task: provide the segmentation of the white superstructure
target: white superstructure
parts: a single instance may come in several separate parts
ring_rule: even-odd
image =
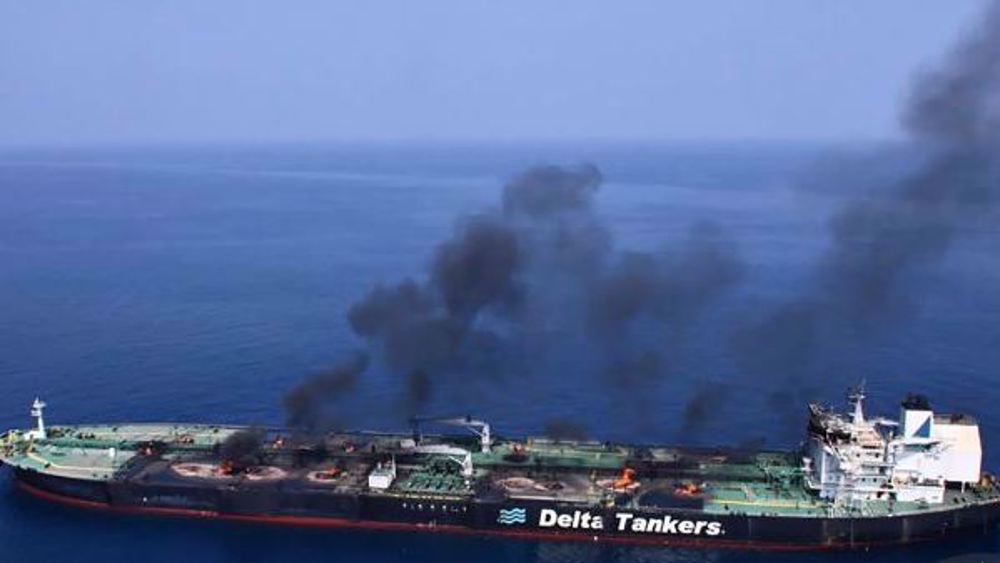
[[[376,467],[368,474],[368,485],[370,489],[377,490],[387,490],[395,480],[397,476],[397,468],[394,456],[388,463],[378,463]]]
[[[936,503],[943,503],[946,486],[950,483],[960,486],[978,482],[980,477],[982,455],[978,424],[965,415],[935,415],[925,397],[911,394],[903,403],[899,421],[866,418],[863,404],[865,396],[861,388],[848,395],[853,410],[850,415],[835,413],[817,405],[810,405],[811,412],[808,441],[803,462],[807,485],[825,499],[849,506],[856,506],[871,500]]]

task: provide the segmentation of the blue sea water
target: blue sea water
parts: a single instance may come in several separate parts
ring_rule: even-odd
[[[697,221],[712,220],[737,240],[746,266],[745,281],[718,305],[729,312],[764,307],[803,292],[827,243],[827,219],[867,180],[829,162],[831,147],[778,145],[594,145],[521,146],[309,146],[161,148],[23,152],[0,155],[0,428],[28,425],[27,406],[37,393],[49,401],[49,423],[170,420],[281,424],[281,396],[305,376],[336,361],[358,345],[345,322],[346,309],[374,285],[423,274],[435,247],[464,215],[497,205],[502,182],[532,164],[594,162],[607,177],[595,203],[621,249],[651,249],[677,240]],[[732,562],[1000,560],[998,535],[848,554],[768,554],[573,545],[450,536],[298,529],[106,515],[41,503],[13,489],[6,474],[0,481],[0,561],[349,561],[506,562],[700,561]],[[829,367],[868,381],[872,408],[892,415],[902,393],[926,392],[941,409],[977,414],[985,437],[987,469],[1000,470],[1000,420],[994,371],[1000,363],[1000,268],[997,224],[988,222],[965,230],[943,263],[925,272],[912,289],[919,312],[867,343],[847,343]],[[637,429],[628,395],[573,384],[573,374],[554,371],[550,379],[528,390],[488,389],[468,405],[431,405],[443,411],[471,410],[484,415],[504,434],[538,432],[552,418],[582,418],[593,435],[606,439],[735,444],[764,436],[768,446],[795,446],[804,419],[789,424],[786,411],[768,403],[761,382],[735,372],[725,357],[723,313],[708,316],[680,346],[682,374],[656,387],[652,411]],[[354,427],[401,428],[397,402],[402,385],[390,374],[376,372],[342,409]],[[695,432],[685,431],[678,422],[686,397],[701,379],[726,381],[731,389],[718,414]],[[815,382],[816,399],[840,401],[844,376]]]

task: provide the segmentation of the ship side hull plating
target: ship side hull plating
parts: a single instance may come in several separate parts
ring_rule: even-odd
[[[317,526],[430,531],[576,541],[772,549],[816,549],[895,544],[942,538],[960,533],[989,532],[996,526],[1000,504],[972,504],[915,513],[874,517],[803,517],[714,513],[693,509],[628,510],[533,501],[466,499],[423,499],[418,497],[346,493],[267,485],[241,487],[147,484],[130,481],[93,481],[55,476],[31,470],[15,469],[16,478],[24,490],[46,499],[80,506],[118,511]]]

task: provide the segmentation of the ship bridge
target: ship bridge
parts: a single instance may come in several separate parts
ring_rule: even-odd
[[[863,388],[857,388],[849,393],[848,399],[852,409],[849,415],[840,414],[815,404],[810,406],[809,435],[803,465],[807,486],[822,498],[839,504],[859,506],[866,502],[876,500],[938,504],[944,502],[946,489],[950,484],[961,488],[980,482],[982,457],[978,426],[974,420],[965,415],[934,415],[926,396],[912,395],[902,402],[899,420],[883,418],[867,419],[865,413]]]

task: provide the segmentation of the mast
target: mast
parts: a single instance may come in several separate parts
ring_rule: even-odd
[[[43,440],[47,438],[47,434],[44,421],[43,411],[47,404],[36,397],[31,406],[30,414],[35,420],[35,429],[29,432],[28,433],[28,439],[41,439]]]
[[[865,383],[863,380],[860,384],[849,392],[848,399],[853,408],[852,423],[855,425],[862,425],[865,421],[863,403],[866,396],[864,391]]]

